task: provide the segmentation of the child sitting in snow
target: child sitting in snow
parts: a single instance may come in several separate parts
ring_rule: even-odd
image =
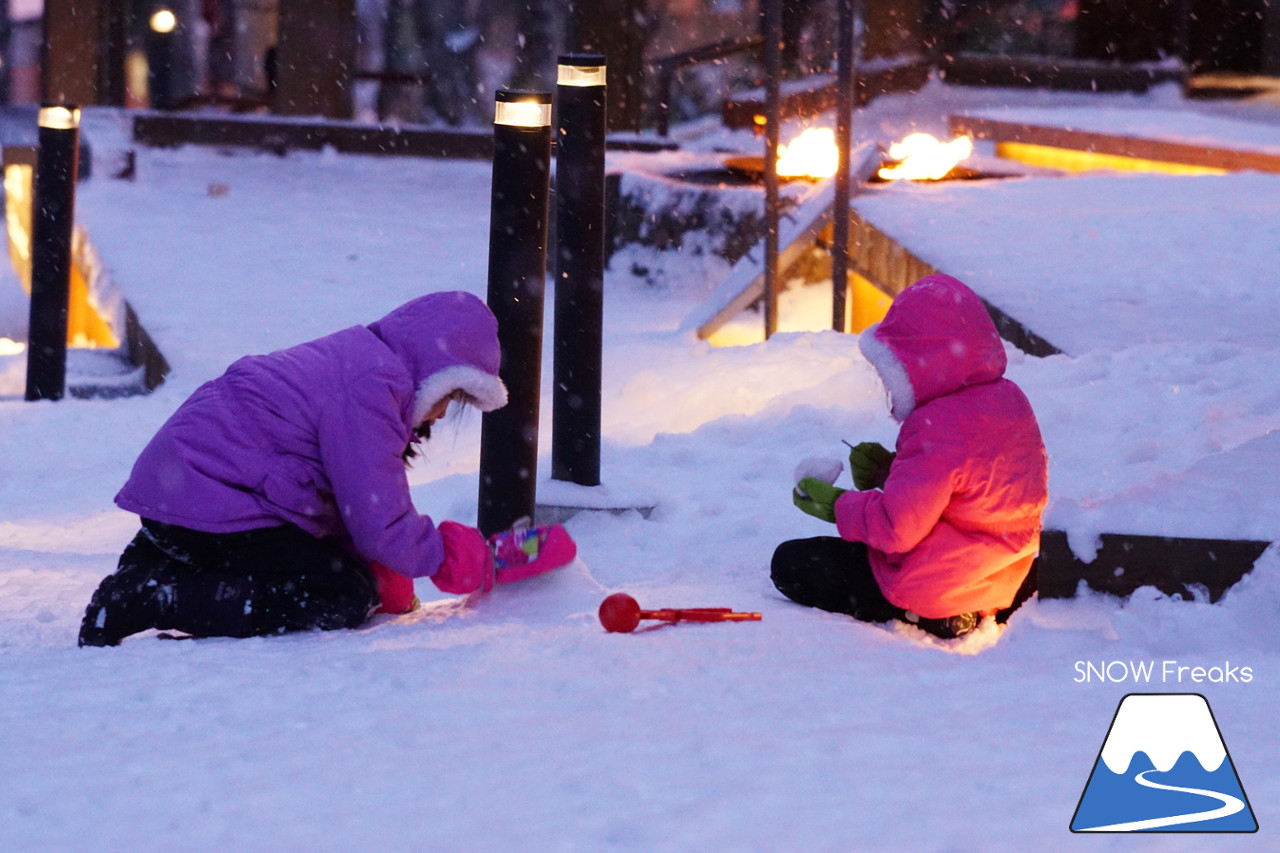
[[[427,576],[445,593],[466,594],[493,582],[491,547],[476,529],[446,520],[438,526],[412,506],[405,469],[407,459],[452,402],[490,411],[505,405],[496,319],[482,301],[467,293],[449,292],[418,297],[368,326],[356,326],[282,351],[239,359],[219,378],[200,387],[159,430],[141,454],[115,503],[142,517],[141,530],[122,553],[117,570],[102,581],[87,607],[79,637],[80,646],[116,645],[127,636],[151,628],[172,629],[198,636],[246,636],[359,626],[376,608],[401,614],[415,606],[412,578]]]
[[[840,536],[786,541],[775,550],[770,574],[777,589],[796,602],[875,623],[901,619],[945,639],[974,631],[982,618],[1012,606],[1038,552],[1043,510],[1047,501],[1047,457],[1037,422],[1025,394],[1003,375],[1007,362],[1003,344],[981,300],[965,285],[946,275],[930,275],[897,295],[883,321],[862,334],[859,345],[890,393],[891,416],[901,424],[894,454],[873,442],[856,445],[849,456],[856,489],[846,491],[814,476],[800,479],[792,499],[803,511],[835,523]]]

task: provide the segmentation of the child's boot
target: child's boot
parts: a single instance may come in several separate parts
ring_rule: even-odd
[[[157,626],[173,596],[172,578],[167,578],[170,558],[156,547],[141,531],[122,555],[116,572],[104,578],[93,595],[83,618],[78,640],[79,646],[115,646],[128,636]]]

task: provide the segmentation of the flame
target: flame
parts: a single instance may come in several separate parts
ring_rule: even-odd
[[[809,128],[793,139],[790,145],[780,145],[777,166],[777,175],[784,177],[801,177],[824,178],[834,175],[838,167],[838,151],[833,130],[829,128]]]
[[[937,180],[942,178],[960,162],[967,158],[973,151],[973,141],[967,136],[957,137],[945,143],[926,133],[917,132],[909,135],[899,142],[893,143],[888,150],[890,158],[899,162],[893,166],[881,168],[878,173],[881,179]]]
[[[6,337],[0,337],[0,356],[15,355],[19,354],[25,351],[26,347],[24,343],[12,340]]]

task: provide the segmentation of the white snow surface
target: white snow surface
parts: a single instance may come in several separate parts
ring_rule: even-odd
[[[1073,600],[1029,601],[1002,631],[991,625],[961,642],[939,642],[904,624],[887,628],[791,605],[770,587],[767,566],[776,543],[833,530],[790,506],[791,476],[802,458],[845,455],[841,440],[895,440],[880,384],[851,336],[822,330],[830,292],[819,284],[784,294],[782,331],[767,342],[717,349],[677,327],[712,287],[702,266],[668,258],[665,286],[641,285],[620,262],[607,274],[602,474],[611,512],[582,512],[567,523],[581,554],[568,568],[472,599],[442,596],[421,580],[422,610],[347,631],[244,640],[161,641],[148,632],[111,649],[77,649],[76,632],[90,594],[136,530],[137,520],[111,503],[143,444],[185,397],[241,355],[285,347],[380,315],[421,292],[458,288],[485,295],[489,178],[488,164],[311,153],[277,155],[194,148],[139,151],[135,182],[98,175],[80,187],[76,208],[116,281],[174,368],[167,382],[149,397],[23,403],[21,356],[0,357],[0,851],[724,850],[743,851],[1267,850],[1280,814],[1280,744],[1275,735],[1280,557],[1273,547],[1219,603],[1174,600],[1146,587],[1125,601],[1084,591]],[[1274,540],[1280,526],[1280,420],[1275,177],[1178,178],[1095,176],[1002,182],[980,187],[895,188],[856,203],[901,196],[916,237],[938,241],[938,265],[1042,311],[1021,319],[1069,353],[1039,360],[1010,349],[1010,372],[1034,403],[1050,453],[1052,501],[1045,517],[1087,555],[1100,531]],[[1121,697],[1133,693],[1199,693],[1207,697],[1261,828],[1257,835],[1072,836],[1067,827]],[[1142,96],[961,90],[934,83],[917,95],[881,98],[857,114],[858,137],[889,142],[917,129],[941,133],[950,113],[1004,106],[1190,113],[1210,109],[1163,88]],[[418,508],[436,518],[475,522],[480,416],[440,429],[409,477]],[[622,590],[648,608],[718,606],[763,612],[761,622],[652,628],[608,635],[595,617],[601,599]],[[540,493],[575,498],[575,489],[549,483],[552,289],[548,288]],[[1157,661],[1151,682],[1081,680],[1084,662]],[[22,336],[26,300],[9,271],[0,282],[0,336]],[[96,157],[126,145],[116,114],[86,112]],[[756,150],[750,134],[717,132],[690,147]],[[1274,104],[1237,102],[1231,116],[1276,127]],[[1163,660],[1188,668],[1179,680],[1160,680]],[[992,242],[990,228],[1011,218],[1021,224]],[[1237,678],[1194,679],[1192,667]]]

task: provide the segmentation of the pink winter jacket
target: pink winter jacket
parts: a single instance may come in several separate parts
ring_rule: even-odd
[[[872,570],[883,593],[893,604],[931,619],[1010,606],[1039,548],[1041,514],[1047,502],[1047,455],[1032,408],[1019,387],[1003,377],[1006,365],[1005,349],[981,300],[965,285],[947,275],[929,275],[897,295],[883,321],[862,334],[860,346],[889,389],[893,417],[901,423],[894,460],[882,490],[848,491],[834,505],[838,530],[843,539],[867,543]]]

